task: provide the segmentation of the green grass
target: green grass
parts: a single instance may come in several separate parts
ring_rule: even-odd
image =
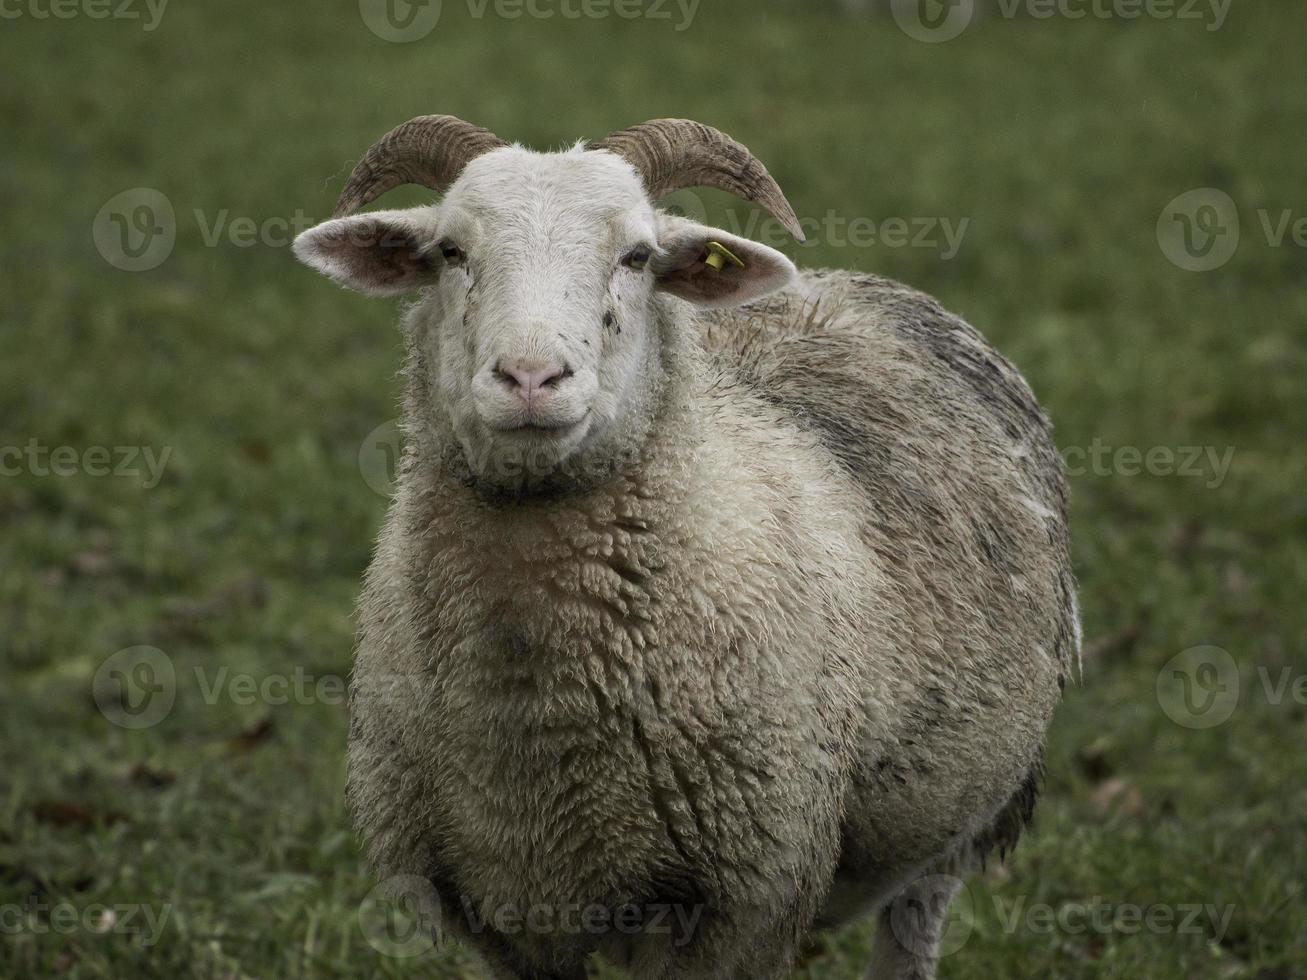
[[[1307,792],[1302,779],[1306,708],[1290,695],[1271,704],[1258,675],[1307,677],[1307,448],[1307,248],[1264,240],[1257,209],[1307,211],[1301,175],[1307,155],[1307,9],[1298,3],[1236,2],[1222,30],[1176,20],[986,18],[946,45],[910,41],[886,16],[849,20],[817,0],[709,0],[683,32],[672,21],[476,19],[452,0],[431,37],[403,46],[374,38],[352,4],[178,3],[151,33],[134,21],[24,18],[0,21],[0,204],[3,298],[0,308],[0,446],[172,448],[162,478],[17,473],[0,477],[0,930],[0,978],[474,977],[467,956],[454,950],[403,960],[377,954],[359,926],[358,907],[371,888],[342,808],[345,711],[329,687],[301,703],[205,695],[220,674],[335,682],[349,671],[352,599],[386,503],[359,475],[360,444],[395,413],[399,356],[394,304],[344,294],[296,265],[283,245],[206,244],[204,231],[222,218],[325,218],[350,162],[390,125],[424,112],[454,112],[535,146],[555,146],[662,114],[703,118],[746,140],[770,166],[802,215],[970,219],[961,251],[875,245],[790,247],[801,263],[873,270],[922,287],[971,320],[1020,365],[1056,422],[1061,446],[1233,448],[1226,477],[1087,472],[1072,479],[1075,554],[1091,656],[1056,721],[1037,824],[1008,864],[973,882],[966,944],[943,961],[944,978],[1286,978],[1307,976]],[[1161,209],[1182,191],[1210,186],[1229,192],[1242,213],[1243,243],[1228,265],[1201,275],[1171,265],[1154,236]],[[92,220],[113,194],[139,186],[164,192],[177,214],[176,250],[155,270],[127,274],[104,262],[92,241]],[[178,673],[176,706],[154,728],[123,730],[97,710],[92,678],[110,654],[143,643],[164,650]],[[1231,719],[1207,730],[1176,725],[1158,705],[1157,674],[1178,652],[1205,643],[1230,651],[1243,691]],[[1075,906],[1100,901],[1115,907],[1233,906],[1228,930],[1080,928]],[[826,939],[800,975],[815,980],[861,978],[869,939],[858,929]],[[143,905],[168,914],[156,944],[102,929],[98,905]],[[55,931],[32,899],[73,908],[82,924]],[[717,195],[704,195],[714,220],[743,222],[747,210]]]

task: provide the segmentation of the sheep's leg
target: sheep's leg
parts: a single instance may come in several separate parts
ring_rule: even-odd
[[[495,971],[496,980],[539,980],[587,980],[587,973],[585,969],[563,973],[551,972],[542,972],[529,969],[522,971],[515,971],[499,967],[492,967]]]
[[[645,936],[626,965],[633,980],[788,980],[792,973],[797,955],[801,931],[790,910],[785,913],[773,912],[760,919],[756,913],[736,916],[720,909],[697,922],[692,935],[678,935],[669,943],[666,936]]]
[[[920,878],[907,886],[880,912],[872,962],[866,980],[934,980],[939,959],[939,946],[945,930],[949,906],[963,884],[959,879],[943,873]]]
[[[546,971],[523,965],[511,957],[473,946],[468,948],[475,949],[480,956],[484,965],[494,980],[587,980],[587,970],[582,966],[560,971]]]
[[[550,969],[544,969],[531,965],[527,960],[501,943],[486,940],[484,936],[474,937],[466,933],[458,938],[463,945],[472,950],[480,957],[484,966],[493,980],[587,980],[588,972],[584,964]]]

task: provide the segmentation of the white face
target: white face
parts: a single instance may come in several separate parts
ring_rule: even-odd
[[[405,211],[377,212],[329,221],[302,234],[295,252],[305,262],[350,287],[381,295],[424,290],[409,323],[427,369],[428,394],[447,420],[476,479],[503,487],[521,486],[557,470],[620,431],[624,422],[649,409],[661,381],[655,293],[666,292],[705,305],[733,305],[782,286],[795,271],[786,257],[764,246],[657,212],[631,166],[611,153],[576,149],[552,155],[506,146],[471,161],[439,205]],[[721,242],[745,263],[718,269],[706,263],[708,241]]]
[[[655,281],[650,262],[658,246],[656,214],[630,168],[609,153],[542,155],[508,147],[472,161],[447,195],[437,212],[435,251],[441,268],[430,299],[437,369],[435,393],[448,411],[456,434],[473,469],[490,479],[509,478],[517,466],[549,470],[610,429],[650,389],[651,301]]]

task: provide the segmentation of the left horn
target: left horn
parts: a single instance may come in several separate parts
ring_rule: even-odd
[[[710,126],[687,119],[655,119],[612,134],[589,145],[589,149],[610,151],[626,160],[641,175],[650,196],[655,199],[684,188],[702,186],[718,188],[764,208],[784,226],[800,243],[804,238],[797,216],[778,185],[762,163],[744,146],[726,134]]]

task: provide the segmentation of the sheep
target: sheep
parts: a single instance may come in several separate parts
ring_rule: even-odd
[[[766,209],[801,239],[797,216],[761,162],[720,130],[685,120],[655,120],[561,152],[537,153],[450,116],[422,116],[390,132],[357,164],[333,217],[296,240],[296,256],[342,285],[373,295],[416,294],[405,316],[404,460],[362,593],[351,703],[347,798],[371,866],[380,879],[429,884],[440,934],[472,947],[495,979],[581,980],[595,954],[642,980],[760,980],[789,976],[814,931],[876,915],[873,978],[932,978],[949,898],[991,850],[1010,851],[1030,817],[1040,783],[1045,732],[1080,647],[1063,478],[1047,420],[1020,374],[973,329],[922,293],[874,275],[798,270],[779,250],[658,210],[655,200],[685,186],[718,186]],[[431,207],[358,213],[363,206],[400,183],[420,183],[444,195]]]

